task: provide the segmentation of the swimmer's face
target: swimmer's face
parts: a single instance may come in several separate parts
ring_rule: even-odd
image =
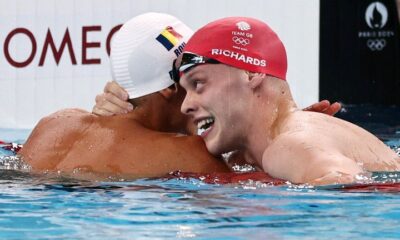
[[[246,99],[243,95],[248,85],[247,83],[248,75],[242,70],[222,64],[203,64],[195,67],[190,70],[181,77],[180,83],[186,91],[186,96],[182,105],[181,110],[184,114],[190,116],[194,124],[197,126],[199,135],[203,138],[210,153],[217,155],[240,148],[246,128],[245,123],[246,114],[243,114],[246,107]]]
[[[167,111],[168,119],[163,120],[169,125],[169,127],[172,132],[177,132],[190,135],[194,135],[196,134],[196,130],[195,126],[191,120],[190,122],[190,117],[186,115],[181,113],[180,108],[185,97],[186,93],[185,89],[183,89],[180,85],[176,84],[177,90],[176,88],[176,92],[172,98],[168,100],[169,102],[168,108],[163,110]]]

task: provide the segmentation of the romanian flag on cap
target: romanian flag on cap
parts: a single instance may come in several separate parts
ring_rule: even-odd
[[[168,51],[172,49],[173,47],[177,45],[179,41],[182,37],[182,35],[181,35],[175,31],[172,27],[168,26],[157,36],[156,40],[162,44]]]

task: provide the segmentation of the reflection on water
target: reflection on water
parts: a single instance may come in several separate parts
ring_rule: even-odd
[[[308,186],[294,186],[290,185],[280,186],[261,185],[251,181],[227,185],[207,184],[197,179],[143,179],[126,182],[104,182],[80,181],[75,179],[48,175],[46,176],[11,170],[0,170],[0,238],[22,238],[27,236],[31,239],[56,238],[83,239],[91,238],[98,239],[108,239],[112,238],[123,239],[166,239],[182,237],[194,237],[204,239],[234,237],[238,239],[300,239],[305,238],[320,239],[345,238],[366,239],[379,237],[400,238],[398,229],[400,206],[399,196],[400,185],[396,191],[381,191],[379,187],[349,189],[342,185],[316,188]],[[394,176],[380,175],[382,179]]]

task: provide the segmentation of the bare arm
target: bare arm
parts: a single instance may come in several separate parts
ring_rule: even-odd
[[[320,137],[312,136],[310,138],[310,133],[302,134],[281,136],[264,152],[262,160],[262,165],[265,171],[274,177],[290,181],[291,182],[300,184],[308,183],[314,185],[318,185],[344,183],[349,183],[354,182],[356,175],[362,173],[363,171],[354,160],[347,157],[337,151]]]
[[[309,184],[315,186],[325,185],[340,184],[347,184],[354,183],[355,179],[353,175],[351,174],[345,173],[338,171],[331,170],[331,171],[328,170],[324,176],[317,178],[307,182],[307,184]]]

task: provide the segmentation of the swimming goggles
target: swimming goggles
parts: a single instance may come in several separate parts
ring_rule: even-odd
[[[192,53],[188,52],[185,52],[184,54],[183,52],[181,64],[178,69],[176,66],[176,59],[174,60],[172,65],[172,69],[169,73],[170,77],[175,83],[179,83],[181,73],[189,71],[192,68],[200,64],[207,64],[205,63],[212,64],[216,64],[220,63],[220,62],[214,59],[209,58]]]
[[[169,72],[170,77],[175,83],[179,83],[180,78],[180,74],[178,68],[176,66],[176,58],[173,62],[172,66],[172,70],[170,71]]]
[[[188,52],[184,52],[182,55],[182,59],[181,64],[179,68],[179,72],[183,72],[183,73],[187,72],[192,68],[200,64],[219,64],[220,62],[214,59],[205,57],[194,53]]]

